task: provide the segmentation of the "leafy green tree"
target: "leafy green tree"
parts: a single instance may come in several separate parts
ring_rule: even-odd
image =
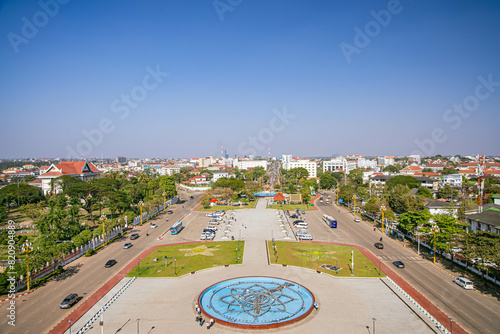
[[[418,211],[424,209],[423,197],[419,196],[416,196],[411,193],[409,188],[406,185],[398,184],[390,189],[388,193],[388,197],[387,201],[392,210],[399,214],[409,211]]]
[[[245,182],[242,180],[237,179],[233,178],[220,178],[214,183],[212,187],[213,189],[220,188],[229,188],[235,192],[240,192],[244,190],[245,186]]]
[[[320,179],[320,188],[323,189],[331,189],[337,182],[335,178],[328,172],[324,172],[326,173],[319,173],[318,176]]]
[[[353,201],[352,200],[353,196],[355,193],[354,187],[350,185],[345,185],[340,188],[339,196],[345,203]]]
[[[417,211],[408,211],[399,215],[399,223],[398,228],[407,233],[411,231],[428,223],[430,218],[431,218],[431,214],[429,213],[428,209]]]
[[[0,189],[0,197],[4,197],[9,200],[9,203],[19,203],[19,205],[33,203],[37,203],[43,200],[43,196],[41,192],[40,188],[22,183],[18,184],[20,185],[14,184],[8,185]]]
[[[51,192],[55,192],[56,189],[60,189],[63,191],[75,184],[81,183],[83,182],[81,179],[73,177],[66,175],[62,175],[64,176],[61,176],[51,180]]]
[[[424,187],[419,187],[417,191],[417,195],[422,196],[428,198],[433,198],[432,192],[428,188]]]
[[[440,173],[443,175],[457,174],[455,173],[457,173],[457,169],[453,167],[446,167],[442,169]]]
[[[62,194],[67,195],[71,198],[79,199],[83,209],[87,212],[92,222],[96,222],[93,215],[93,208],[95,204],[100,202],[102,195],[101,191],[101,187],[87,182],[81,182],[83,183],[78,183],[66,189]]]
[[[400,166],[389,165],[383,168],[384,173],[385,172],[394,173],[399,173],[400,169],[401,169]]]
[[[353,170],[348,174],[348,178],[351,184],[356,187],[363,185],[363,172],[361,169],[357,168]]]
[[[404,185],[411,189],[415,188],[419,188],[421,184],[418,180],[411,176],[407,175],[398,175],[388,180],[386,183],[387,188],[390,189],[395,187],[398,185]]]

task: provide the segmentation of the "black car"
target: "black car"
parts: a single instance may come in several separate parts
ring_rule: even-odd
[[[374,244],[375,247],[379,249],[383,249],[384,247],[382,243],[378,242]]]
[[[167,213],[169,214],[173,214],[173,211],[172,210],[168,210]]]
[[[108,268],[114,266],[117,262],[116,260],[112,259],[110,260],[108,260],[105,265],[105,268]]]
[[[294,225],[298,223],[302,223],[305,221],[303,220],[297,220],[293,221],[293,223]]]
[[[134,240],[138,238],[139,238],[139,234],[135,233],[130,236],[130,240]]]
[[[69,308],[73,305],[78,301],[78,295],[76,294],[70,294],[61,302],[60,307],[61,309],[65,309]]]
[[[190,199],[194,199],[194,196],[190,196]]]
[[[403,262],[401,261],[394,261],[393,264],[395,266],[398,268],[405,268],[405,266]]]

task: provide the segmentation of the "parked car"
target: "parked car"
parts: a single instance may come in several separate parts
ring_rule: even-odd
[[[471,281],[466,278],[462,277],[460,277],[456,278],[454,279],[456,280],[452,281],[465,289],[474,289],[474,285],[472,281]]]
[[[394,261],[393,264],[395,266],[398,268],[405,268],[405,266],[403,262],[401,261]]]
[[[167,213],[168,214],[173,214],[173,211],[172,210],[168,210]]]
[[[297,220],[293,221],[293,223],[294,225],[298,223],[304,223],[304,220]]]
[[[308,234],[300,234],[298,237],[299,240],[313,240],[313,239],[312,235]]]
[[[108,260],[105,265],[105,268],[108,268],[114,266],[117,262],[116,260],[112,259],[110,260]]]
[[[124,249],[128,249],[128,248],[132,247],[132,243],[125,243],[123,247]]]
[[[211,229],[207,228],[205,228],[204,230],[203,228],[203,233],[211,234],[215,234],[215,231]]]
[[[354,218],[355,223],[356,222],[360,222],[360,219],[356,217],[357,218]]]
[[[220,222],[216,220],[212,220],[207,223],[210,225],[219,225],[220,223]]]
[[[139,234],[137,233],[135,233],[130,236],[130,240],[134,240],[138,238],[139,238]]]
[[[451,252],[456,253],[461,252],[462,250],[461,248],[457,247],[453,247],[452,249],[451,247]]]
[[[301,214],[306,214],[306,212],[305,211],[301,211]]]
[[[65,309],[69,308],[73,305],[78,301],[78,294],[73,293],[64,298],[65,299],[61,302],[60,307],[61,309]]]
[[[378,242],[374,244],[375,247],[379,249],[383,249],[384,247],[382,243]]]
[[[194,197],[192,196],[190,196],[190,199],[194,199]]]
[[[151,224],[151,228],[154,228],[152,229],[157,228],[157,225],[155,224]]]
[[[308,223],[302,222],[300,223],[294,224],[294,227],[303,229],[307,229],[308,227]]]
[[[303,235],[308,234],[308,231],[304,229],[299,229],[301,230],[297,230],[296,233],[298,235]]]
[[[205,228],[213,231],[217,231],[219,229],[217,227],[213,226],[208,226]]]

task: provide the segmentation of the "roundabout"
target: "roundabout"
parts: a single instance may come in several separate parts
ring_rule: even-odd
[[[280,327],[296,322],[306,317],[314,307],[314,297],[308,289],[301,285],[288,280],[271,277],[238,277],[219,282],[205,289],[199,296],[199,305],[207,317],[215,318],[218,323],[234,327],[249,329],[260,329]]]

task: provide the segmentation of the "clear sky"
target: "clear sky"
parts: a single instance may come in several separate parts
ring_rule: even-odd
[[[1,115],[0,158],[29,157],[176,157],[219,156],[222,144],[230,156],[252,154],[266,156],[270,146],[272,155],[325,156],[346,154],[393,155],[477,154],[500,155],[500,1],[426,0],[377,1],[245,0],[170,1],[166,0],[132,1],[59,0],[23,1],[0,1],[0,109]]]

